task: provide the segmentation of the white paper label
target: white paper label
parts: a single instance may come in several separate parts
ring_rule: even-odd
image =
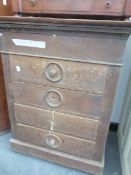
[[[7,0],[3,0],[3,5],[7,6],[5,5],[7,5]]]
[[[2,33],[0,33],[0,37],[2,37]]]
[[[21,71],[20,66],[17,65],[16,68],[17,72],[20,72]]]
[[[39,48],[46,48],[46,43],[42,41],[26,40],[20,39],[12,39],[12,41],[13,41],[15,45],[20,46],[30,47]]]

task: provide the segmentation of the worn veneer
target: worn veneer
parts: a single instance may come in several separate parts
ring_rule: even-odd
[[[101,174],[104,166],[104,153],[112,109],[120,72],[123,62],[124,56],[124,52],[131,30],[131,24],[127,22],[78,20],[61,19],[39,18],[25,18],[15,17],[5,18],[0,18],[0,29],[2,34],[1,49],[8,101],[12,132],[11,145],[14,150],[67,166],[98,175]]]

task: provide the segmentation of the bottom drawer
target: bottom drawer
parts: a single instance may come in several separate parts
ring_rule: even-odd
[[[40,146],[58,150],[59,151],[67,153],[81,157],[86,158],[92,159],[93,157],[95,142],[89,141],[82,139],[77,138],[58,133],[55,132],[51,133],[48,131],[43,129],[39,129],[34,127],[27,126],[25,125],[17,124],[17,139],[28,143]]]

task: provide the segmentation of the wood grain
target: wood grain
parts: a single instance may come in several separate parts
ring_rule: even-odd
[[[17,123],[26,125],[33,126],[37,128],[42,128],[50,131],[51,127],[51,124],[53,124],[52,129],[53,131],[61,133],[68,135],[75,136],[81,138],[88,139],[94,141],[95,141],[97,134],[98,120],[89,119],[81,118],[81,119],[77,116],[56,112],[54,112],[54,114],[49,110],[45,110],[43,109],[26,106],[17,104],[15,104],[15,115],[16,121]]]
[[[109,64],[113,65],[118,64],[122,64],[123,60],[123,54],[126,42],[125,41],[126,36],[122,36],[123,40],[119,34],[115,36],[115,40],[113,39],[114,35],[112,34],[107,36],[107,35],[103,33],[97,34],[99,33],[94,33],[86,32],[88,33],[81,32],[77,32],[77,33],[72,35],[70,32],[64,32],[50,31],[46,31],[42,29],[42,34],[39,34],[39,31],[35,30],[37,33],[33,34],[31,31],[27,33],[23,32],[19,33],[20,32],[14,32],[8,33],[7,31],[6,35],[3,35],[2,48],[3,51],[19,55],[26,55],[31,56],[48,58],[61,60],[65,60],[72,61],[70,60],[81,62],[90,62],[102,64]],[[32,47],[28,47],[20,45],[15,44],[12,39],[18,39],[20,43],[24,40],[45,42],[46,46],[45,48]],[[66,26],[63,28],[67,28]],[[82,28],[83,26],[79,27]],[[46,25],[48,24],[43,24]]]
[[[101,116],[102,106],[104,100],[103,96],[99,95],[95,95],[83,92],[80,92],[63,89],[45,86],[32,84],[20,82],[13,82],[13,89],[14,99],[16,103],[31,106],[38,107],[51,110],[54,111],[64,111],[64,112],[68,111],[69,113],[78,114],[84,115],[84,116],[89,114],[90,115],[99,117]],[[53,107],[48,103],[50,102],[46,102],[45,98],[50,91],[55,91],[61,94],[60,105],[57,107]],[[57,100],[55,101],[60,100],[56,98],[58,97],[50,96],[49,97],[52,102],[54,97],[55,99]]]
[[[2,64],[1,55],[0,57],[0,131],[5,129],[9,128],[9,123],[8,112],[7,105],[6,96],[5,87],[3,73]]]
[[[44,85],[63,88],[82,91],[87,92],[99,94],[104,94],[105,88],[107,69],[107,65],[88,64],[70,61],[53,60],[48,58],[44,58],[32,57],[24,56],[12,55],[10,56],[11,70],[12,80],[16,81],[32,83],[43,85]],[[49,74],[51,74],[51,68],[55,71],[56,71],[54,76]],[[20,70],[20,71],[17,70],[17,66],[19,66]]]
[[[2,36],[2,45],[1,47],[8,102],[12,131],[11,145],[15,150],[44,159],[67,166],[79,169],[87,172],[94,173],[98,175],[102,172],[104,165],[103,161],[106,142],[113,104],[121,66],[123,62],[124,52],[129,35],[131,31],[130,28],[131,24],[127,22],[96,21],[82,20],[53,19],[41,18],[6,18],[4,17],[0,19]],[[46,47],[42,48],[34,47],[21,46],[14,43],[12,39],[28,40],[37,41],[41,41],[46,43]],[[46,64],[54,62],[53,68],[48,73]],[[80,77],[75,81],[71,81],[75,71]],[[84,78],[84,69],[88,75],[93,70],[95,74],[91,77],[87,75]],[[80,87],[81,82],[86,84],[81,91]],[[48,85],[50,77],[54,81]],[[71,82],[67,84],[64,77]],[[61,87],[60,81],[64,82]],[[60,65],[62,69],[58,69]],[[60,78],[59,82],[55,82]],[[93,86],[92,82],[95,82]]]
[[[4,81],[3,72],[2,64],[1,55],[0,56],[0,131],[7,129],[10,127],[9,120],[9,116],[7,106],[6,94]],[[0,3],[0,16],[8,16],[13,15],[12,6],[12,0],[7,0],[6,3],[7,1],[7,5],[3,5],[3,1],[1,0]],[[1,36],[0,39],[1,41]]]
[[[61,134],[54,132],[53,133],[54,135],[58,137],[61,141],[60,145],[59,146],[56,150],[67,153],[71,154],[85,158],[92,158],[93,153],[94,151],[94,147],[95,143],[87,140],[81,139],[80,139],[73,137]],[[28,142],[32,144],[50,148],[46,143],[45,141],[46,137],[50,134],[49,131],[43,129],[39,129],[34,127],[30,127],[25,125],[22,125],[18,124],[17,127],[17,138],[20,140],[28,143]]]
[[[7,5],[3,5],[3,1],[1,0],[0,3],[0,16],[12,16],[13,15],[12,6],[12,0],[7,0]]]

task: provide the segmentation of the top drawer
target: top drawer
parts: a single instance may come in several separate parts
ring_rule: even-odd
[[[123,55],[125,47],[126,41],[126,39],[119,36],[120,35],[115,35],[115,36],[112,34],[107,36],[106,34],[89,34],[83,35],[79,33],[74,33],[70,32],[66,33],[65,32],[61,33],[51,33],[53,32],[47,33],[45,32],[41,34],[27,33],[13,33],[7,32],[4,34],[3,32],[1,50],[10,53],[11,53],[34,56],[39,56],[49,58],[54,58],[68,60],[87,62],[110,64],[121,64],[123,61]]]
[[[36,12],[40,13],[45,12],[43,13],[47,12],[49,13],[51,11],[60,11],[60,12],[64,11],[65,12],[72,11],[76,12],[74,11],[90,11],[91,9],[92,0],[80,0],[82,1],[76,0],[30,0],[26,1],[28,0],[22,2],[22,8],[23,12]]]
[[[77,90],[93,93],[99,94],[103,94],[105,93],[106,85],[106,81],[108,70],[108,66],[104,65],[91,64],[78,62],[60,60],[50,59],[45,58],[33,57],[14,55],[10,55],[11,75],[12,80],[17,81],[26,82],[45,85],[50,86],[64,88],[68,89]]]

